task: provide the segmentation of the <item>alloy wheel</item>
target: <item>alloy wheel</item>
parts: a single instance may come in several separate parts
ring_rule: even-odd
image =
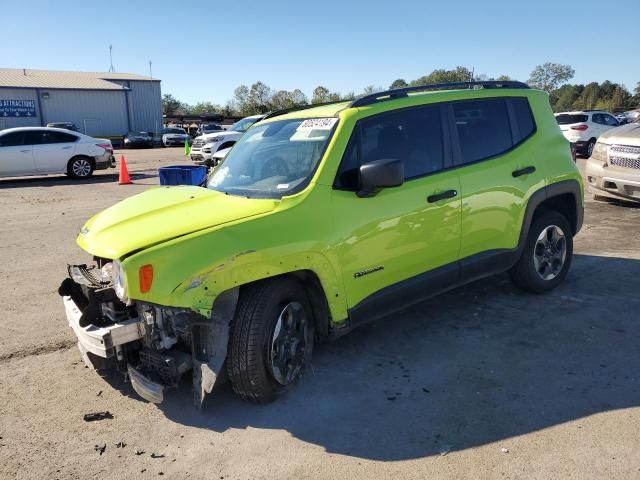
[[[72,171],[75,176],[80,177],[84,177],[88,176],[91,172],[91,165],[88,160],[84,159],[78,159],[73,162],[72,167]]]
[[[562,229],[555,225],[550,225],[542,230],[536,242],[534,250],[534,266],[537,273],[543,280],[547,281],[552,280],[558,276],[562,270],[566,259],[567,245],[565,235]]]
[[[287,385],[293,382],[300,374],[303,367],[309,326],[305,309],[299,302],[293,301],[285,306],[279,316],[275,326],[271,341],[269,356],[272,375],[279,384]]]

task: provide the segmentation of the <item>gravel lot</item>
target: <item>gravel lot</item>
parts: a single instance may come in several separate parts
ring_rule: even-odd
[[[186,161],[180,148],[125,151],[135,185],[118,186],[115,170],[99,172],[90,181],[78,182],[62,177],[0,180],[0,267],[2,315],[0,321],[0,478],[177,478],[529,478],[640,478],[640,322],[640,209],[629,205],[600,203],[587,199],[584,228],[576,239],[574,263],[567,282],[551,294],[536,296],[515,291],[505,275],[486,279],[431,300],[318,348],[309,373],[294,392],[269,406],[256,406],[239,401],[226,386],[210,397],[203,412],[192,409],[189,379],[159,407],[140,400],[120,376],[101,377],[83,366],[56,290],[70,263],[86,262],[88,258],[75,244],[75,236],[87,217],[123,198],[158,183],[157,167]],[[91,423],[83,422],[84,412],[110,411],[115,418]],[[103,455],[95,446],[107,445]]]

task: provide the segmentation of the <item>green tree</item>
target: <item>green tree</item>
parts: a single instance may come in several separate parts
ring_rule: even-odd
[[[191,111],[188,113],[196,114],[213,113],[217,113],[223,110],[221,106],[208,101],[205,101],[197,103],[189,109]]]
[[[392,82],[392,83],[389,88],[392,89],[396,89],[405,88],[409,86],[409,84],[403,79],[397,79]]]
[[[575,71],[571,66],[548,62],[544,64],[536,66],[530,75],[528,82],[530,86],[549,92],[550,92],[556,89],[562,84],[571,79],[575,75]]]
[[[249,91],[248,100],[250,106],[253,114],[262,113],[266,113],[270,108],[270,101],[272,94],[272,90],[267,85],[260,81],[258,81],[252,85]]]
[[[329,89],[323,86],[318,86],[313,91],[311,104],[325,103],[328,102],[330,93]]]
[[[171,94],[164,94],[162,97],[162,102],[163,114],[170,116],[179,113],[183,110],[184,104],[178,100]]]
[[[270,100],[270,109],[274,111],[291,108],[309,104],[305,95],[298,89],[297,89],[293,91],[280,90],[273,94]]]
[[[410,82],[411,86],[421,86],[425,85],[443,83],[466,82],[471,81],[472,74],[470,70],[465,67],[459,66],[452,70],[436,69],[428,75],[419,78]]]

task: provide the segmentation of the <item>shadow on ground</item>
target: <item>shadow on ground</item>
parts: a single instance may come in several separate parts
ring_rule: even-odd
[[[490,278],[427,301],[398,315],[357,330],[338,341],[318,347],[312,367],[297,388],[274,403],[260,407],[237,400],[228,385],[209,397],[203,411],[193,409],[188,384],[169,394],[161,409],[168,418],[178,423],[216,431],[250,428],[285,430],[298,439],[323,447],[329,452],[377,460],[400,460],[436,455],[443,449],[460,450],[498,441],[508,446],[509,438],[614,409],[639,406],[640,351],[638,347],[640,299],[637,295],[640,261],[592,256],[576,256],[569,279],[553,293],[539,296],[522,293],[512,287],[506,275]]]
[[[32,177],[26,177],[7,179],[0,179],[0,190],[13,188],[36,187],[55,187],[65,185],[79,185],[94,184],[113,183],[118,181],[118,172],[114,173],[98,173],[86,179],[73,179],[63,175],[58,176]],[[147,169],[140,172],[131,172],[130,174],[132,181],[157,177],[157,171]]]

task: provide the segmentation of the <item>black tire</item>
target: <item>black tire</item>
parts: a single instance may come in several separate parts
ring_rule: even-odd
[[[509,272],[511,279],[516,286],[524,290],[535,293],[541,293],[551,290],[559,285],[565,279],[571,264],[573,253],[573,236],[571,228],[565,217],[556,211],[546,211],[536,218],[530,228],[521,257]],[[540,256],[546,257],[548,253],[544,246],[545,240],[540,240],[542,233],[553,231],[552,226],[559,228],[563,235],[565,254],[560,266],[558,264],[558,256],[549,254],[550,261],[543,260],[541,269],[536,268],[540,263]],[[553,278],[543,278],[544,277],[553,275]]]
[[[88,157],[82,156],[72,157],[68,163],[67,168],[67,175],[73,178],[77,179],[90,178],[94,171],[94,163],[92,159]]]
[[[242,289],[235,316],[230,332],[229,351],[227,362],[227,371],[234,391],[240,398],[256,403],[267,403],[289,390],[302,376],[305,366],[309,364],[313,348],[314,334],[312,310],[305,290],[298,281],[284,277],[258,282]],[[273,369],[272,348],[277,353],[278,347],[272,346],[276,327],[291,304],[295,304],[306,317],[306,324],[304,330],[304,344],[297,343],[296,358],[296,365],[300,365],[291,376],[291,381],[284,384],[276,379],[278,371]],[[278,329],[278,339],[289,330]],[[292,347],[289,343],[287,348],[282,348],[288,354]]]
[[[596,141],[595,139],[591,139],[585,147],[584,151],[584,155],[586,158],[590,158],[593,152],[594,146],[595,148]]]

